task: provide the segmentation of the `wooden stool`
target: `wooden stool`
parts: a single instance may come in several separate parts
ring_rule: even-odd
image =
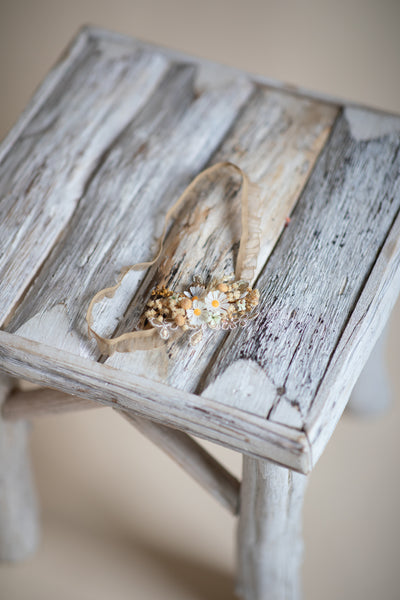
[[[0,426],[0,557],[17,561],[35,548],[38,536],[35,495],[27,455],[27,420],[42,413],[110,405],[165,450],[232,512],[238,514],[238,594],[247,600],[300,598],[299,573],[302,555],[301,512],[307,478],[333,432],[368,357],[383,328],[400,289],[400,119],[355,106],[346,106],[224,67],[104,31],[85,28],[46,79],[0,149],[0,326],[0,352],[2,415]],[[260,315],[244,329],[211,332],[194,348],[183,338],[157,349],[101,357],[94,341],[88,339],[85,317],[89,301],[98,290],[114,284],[122,267],[153,256],[165,212],[200,170],[221,160],[237,163],[262,190],[261,241],[255,284],[261,291]],[[162,260],[144,275],[129,273],[114,298],[104,302],[96,317],[96,329],[108,337],[135,328],[150,290],[162,280],[176,289],[189,285],[193,275],[222,275],[232,272],[241,231],[236,179],[227,177],[223,182],[200,190],[169,230]],[[224,445],[245,455],[241,484],[190,437],[190,433]],[[366,405],[378,404],[380,390],[359,381]],[[22,393],[14,383],[21,378],[51,389]],[[383,369],[380,357],[372,359],[378,379]]]

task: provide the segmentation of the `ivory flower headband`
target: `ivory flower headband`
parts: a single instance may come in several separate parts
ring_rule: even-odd
[[[256,316],[254,310],[259,300],[259,292],[250,288],[249,284],[244,281],[230,281],[226,279],[222,282],[208,288],[196,277],[189,289],[180,293],[174,292],[163,287],[154,289],[146,306],[145,317],[152,326],[159,329],[159,334],[162,339],[168,340],[179,327],[183,332],[191,330],[190,342],[193,346],[202,339],[204,329],[233,329],[239,326],[244,327],[248,321]]]
[[[204,170],[198,174],[166,214],[164,227],[155,258],[149,262],[135,264],[124,268],[116,285],[99,291],[90,302],[86,316],[89,337],[95,337],[101,353],[109,355],[116,351],[122,352],[155,348],[163,344],[163,340],[174,339],[190,330],[190,344],[194,345],[200,341],[206,329],[216,330],[220,329],[229,330],[238,327],[245,327],[250,320],[256,316],[255,309],[259,301],[259,292],[248,283],[253,279],[258,256],[260,235],[258,214],[259,194],[258,186],[250,182],[246,174],[234,163],[220,162]],[[233,169],[242,176],[241,201],[241,237],[234,276],[224,278],[220,281],[214,281],[207,287],[199,278],[195,278],[190,286],[182,291],[170,290],[164,287],[157,287],[153,290],[144,310],[143,319],[144,329],[123,334],[115,338],[104,338],[93,330],[93,306],[105,298],[112,298],[120,286],[125,275],[130,271],[144,270],[156,263],[160,258],[169,222],[200,181],[209,179],[218,171],[225,168]]]

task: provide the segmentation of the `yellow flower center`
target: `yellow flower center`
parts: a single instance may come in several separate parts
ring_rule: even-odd
[[[195,308],[194,311],[193,310],[195,316],[200,316],[201,314],[201,309],[197,308]]]
[[[198,300],[198,296],[192,296],[192,301],[197,300]]]
[[[219,301],[214,299],[211,303],[214,308],[218,308],[219,304],[220,304]]]

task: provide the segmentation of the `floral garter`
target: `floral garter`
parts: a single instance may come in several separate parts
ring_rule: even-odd
[[[132,265],[124,268],[116,285],[99,291],[92,299],[89,305],[86,317],[89,337],[94,337],[102,354],[111,355],[114,351],[123,352],[152,349],[164,344],[164,340],[174,339],[191,330],[190,342],[192,346],[202,339],[205,330],[230,330],[240,327],[245,327],[256,315],[255,309],[259,301],[259,291],[251,287],[250,283],[254,276],[260,244],[259,213],[259,187],[250,181],[241,168],[231,162],[220,162],[204,170],[196,176],[176,202],[167,212],[157,254],[153,260]],[[144,329],[125,333],[114,338],[104,338],[93,329],[93,307],[105,298],[112,298],[120,286],[125,275],[130,271],[141,271],[147,269],[158,261],[162,253],[168,225],[191,193],[201,180],[211,180],[215,173],[226,168],[233,169],[242,176],[241,195],[241,236],[234,275],[214,281],[208,287],[198,278],[194,278],[192,284],[185,290],[180,292],[162,287],[156,287],[147,301],[141,321]]]
[[[257,289],[252,289],[246,281],[231,281],[227,279],[208,289],[199,278],[195,278],[188,290],[178,293],[163,287],[157,287],[152,291],[151,296],[147,303],[144,315],[147,320],[153,327],[158,328],[160,337],[165,340],[171,338],[171,333],[182,327],[183,331],[194,330],[190,338],[191,345],[195,345],[202,339],[204,329],[208,328],[214,330],[222,329],[229,330],[239,327],[245,327],[250,319],[255,318],[256,314],[254,310],[259,301],[259,293]]]

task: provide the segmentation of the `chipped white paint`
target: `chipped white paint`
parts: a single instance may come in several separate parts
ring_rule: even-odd
[[[283,228],[287,214],[294,205],[324,144],[337,112],[336,108],[276,91],[255,88],[250,81],[231,79],[232,71],[227,76],[227,86],[212,88],[217,68],[211,69],[208,80],[202,66],[199,78],[209,86],[198,98],[193,93],[196,67],[185,64],[164,70],[165,77],[133,124],[127,127],[105,155],[87,185],[63,238],[18,306],[10,322],[9,330],[33,337],[80,355],[97,357],[96,348],[85,341],[84,315],[88,300],[94,291],[113,282],[120,267],[141,258],[139,250],[149,254],[154,246],[154,235],[170,200],[208,160],[229,159],[240,164],[263,189],[263,238],[258,269],[262,268]],[[106,365],[138,373],[152,381],[166,382],[174,387],[194,391],[208,386],[230,365],[223,363],[227,355],[233,363],[244,339],[248,336],[263,349],[253,357],[244,355],[240,359],[256,361],[265,372],[268,382],[276,388],[272,404],[272,389],[268,390],[264,412],[260,406],[262,393],[255,393],[254,411],[277,421],[288,429],[300,429],[331,351],[330,338],[326,333],[327,325],[315,329],[314,312],[321,304],[317,292],[336,300],[334,316],[344,315],[359,291],[355,279],[363,274],[347,272],[348,256],[341,264],[340,279],[336,281],[339,256],[330,244],[336,225],[335,219],[326,219],[322,237],[314,236],[313,225],[318,222],[319,205],[312,209],[321,190],[323,204],[326,185],[330,185],[328,197],[338,189],[335,205],[341,225],[345,221],[340,212],[343,198],[350,198],[353,207],[358,204],[349,193],[354,177],[352,161],[342,181],[329,180],[331,164],[314,170],[302,200],[311,204],[304,223],[293,218],[259,282],[266,289],[277,289],[274,278],[280,273],[285,273],[277,306],[267,315],[277,329],[268,341],[268,355],[263,356],[267,330],[244,332],[239,345],[237,334],[215,334],[194,350],[178,344],[155,352],[113,357]],[[204,215],[191,212],[173,226],[167,242],[165,260],[142,281],[131,281],[111,309],[103,307],[98,316],[98,326],[110,331],[126,310],[130,296],[138,284],[140,288],[120,328],[134,324],[149,287],[160,277],[165,279],[174,265],[180,267],[170,284],[185,283],[194,269],[207,269],[209,263],[222,273],[234,264],[232,245],[238,238],[237,215],[226,216],[227,205],[223,207],[219,192],[209,194],[212,210]],[[161,56],[140,43],[114,50],[117,37],[110,35],[100,42],[102,61],[110,60],[118,73],[117,63],[130,57]],[[343,124],[347,117],[337,122],[326,155],[336,161],[337,150],[349,136]],[[363,155],[354,139],[349,141],[349,152],[357,154],[356,168],[375,160],[374,147]],[[322,256],[327,256],[326,267],[317,273],[318,282],[305,276],[306,267]],[[238,405],[238,398],[243,398],[242,411],[248,411],[249,403],[245,395],[229,393],[220,396],[218,402]],[[366,271],[375,258],[375,241],[360,235],[360,254],[370,247],[371,255]],[[395,150],[395,139],[388,144],[385,139],[379,157],[386,164]],[[388,209],[379,221],[383,237],[393,214]],[[384,180],[383,169],[373,173],[377,190]],[[34,133],[47,117],[44,111],[37,124],[26,125]],[[181,226],[194,229],[177,239]],[[324,273],[334,273],[332,290],[328,278],[320,277]],[[160,163],[166,168],[158,180],[155,174]],[[99,44],[99,35],[90,34],[90,44]],[[306,354],[301,344],[313,347],[311,355]],[[322,336],[313,348],[314,331]],[[59,340],[52,337],[58,323]],[[175,148],[182,148],[179,156],[172,155]],[[120,211],[113,210],[116,197]],[[299,238],[303,246],[296,251]],[[313,297],[319,305],[313,308]],[[297,257],[304,256],[304,265]],[[193,225],[191,217],[199,218]]]
[[[85,316],[90,297],[96,290],[113,284],[122,266],[151,258],[155,248],[154,237],[172,200],[186,185],[216,148],[252,90],[251,83],[234,84],[219,94],[212,90],[196,99],[193,95],[193,67],[172,66],[167,76],[160,84],[159,93],[154,95],[140,116],[131,123],[113,145],[96,172],[79,203],[68,232],[46,265],[18,308],[9,328],[14,331],[30,317],[39,312],[43,314],[60,302],[65,304],[70,320],[69,330],[73,328],[86,342],[84,354],[98,355],[95,346],[88,341]],[[103,303],[95,325],[100,332],[107,333],[115,327],[116,320],[124,315],[134,287],[143,278],[129,274],[115,297]],[[60,330],[61,344],[65,332]]]
[[[70,352],[76,352],[78,347],[80,355],[87,356],[89,354],[86,349],[86,340],[83,340],[75,331],[71,329],[70,322],[67,312],[67,307],[63,304],[58,304],[51,308],[45,312],[40,312],[21,325],[15,333],[20,336],[28,338],[34,341],[41,342],[45,341],[49,345]]]
[[[389,115],[375,111],[353,107],[346,107],[344,110],[345,117],[350,127],[351,133],[354,139],[358,141],[363,141],[370,140],[392,134],[400,133],[400,117]]]
[[[117,272],[122,266],[152,256],[155,237],[168,203],[188,180],[187,171],[195,172],[208,161],[231,160],[239,164],[262,189],[263,203],[260,208],[262,241],[258,264],[258,273],[272,250],[324,143],[337,113],[336,107],[262,88],[255,91],[252,82],[242,77],[233,78],[233,71],[207,64],[194,66],[172,67],[159,87],[160,102],[156,92],[141,114],[113,144],[87,185],[66,235],[41,271],[8,326],[11,331],[81,355],[97,357],[95,344],[87,340],[84,317],[90,296],[100,288],[113,283]],[[128,275],[115,297],[102,303],[95,315],[95,325],[100,334],[111,334],[121,316],[128,312],[119,329],[128,330],[134,324],[150,286],[168,277],[171,268],[179,266],[174,285],[187,284],[195,271],[206,274],[212,264],[214,274],[226,274],[234,269],[234,254],[232,250],[240,235],[240,216],[234,190],[228,190],[228,198],[223,201],[224,185],[208,191],[208,198],[185,208],[185,214],[173,225],[165,247],[165,259],[143,279],[135,273]],[[178,344],[149,352],[112,356],[107,365],[194,392],[201,385],[202,376],[225,334],[212,334],[195,350]],[[276,396],[271,384],[262,407],[263,391],[252,394],[220,394],[218,400],[238,406],[242,398],[242,409],[266,417]],[[137,44],[114,51],[112,37],[95,42],[103,56],[117,63],[138,52],[147,55],[145,45]],[[132,306],[128,308],[137,286],[141,286]],[[203,94],[193,98],[194,91],[201,85]]]
[[[212,382],[202,393],[202,397],[219,401],[226,402],[231,406],[244,409],[259,416],[266,417],[276,397],[276,389],[274,385],[267,377],[262,369],[255,361],[245,360],[239,360],[231,365]],[[229,401],[225,400],[229,397]]]
[[[290,402],[287,398],[281,398],[277,397],[275,405],[271,411],[269,416],[274,422],[283,424],[301,430],[304,425],[304,416],[301,412],[299,404],[294,402]]]
[[[124,314],[128,308],[136,291],[144,277],[144,273],[140,272],[130,271],[124,278],[120,286],[111,300],[106,298],[96,304],[93,310],[93,316],[94,322],[98,324],[96,329],[99,334],[106,337],[111,336],[118,326],[121,318],[121,314]],[[94,345],[91,345],[91,350],[90,354],[95,354]]]
[[[22,295],[69,221],[103,154],[145,104],[160,82],[168,67],[168,61],[161,55],[137,51],[122,62],[98,53],[95,42],[89,40],[78,56],[72,55],[57,86],[44,87],[45,97],[34,99],[35,111],[30,121],[23,120],[24,128],[17,126],[19,136],[14,142],[13,151],[5,154],[0,165],[0,248],[3,258],[0,268],[0,323],[4,323],[12,314],[13,307]],[[4,147],[10,148],[7,139]]]
[[[75,64],[81,57],[82,53],[86,51],[90,36],[88,27],[83,27],[72,41],[70,45],[62,55],[41,84],[36,91],[28,105],[20,116],[17,122],[4,139],[0,146],[0,163],[15,143],[29,122],[33,119],[44,103],[51,94],[60,84],[62,80],[70,70],[72,64]]]
[[[388,236],[341,337],[332,357],[324,378],[307,416],[306,428],[311,446],[313,465],[317,462],[330,438],[347,403],[351,392],[374,346],[382,333],[388,318],[400,293],[400,216],[397,216]]]
[[[10,323],[10,330],[84,356],[97,356],[95,347],[87,343],[83,319],[90,295],[104,285],[112,283],[121,265],[148,257],[154,247],[154,235],[171,198],[188,183],[187,166],[195,172],[209,160],[229,159],[240,164],[263,189],[263,240],[260,256],[259,271],[270,254],[283,228],[287,214],[295,203],[326,139],[337,108],[266,89],[254,90],[251,82],[232,80],[230,70],[223,86],[214,89],[216,66],[207,77],[207,66],[196,69],[188,64],[185,68],[171,69],[158,91],[163,97],[163,114],[158,104],[156,92],[138,121],[124,131],[91,179],[69,230],[29,290]],[[182,226],[193,227],[191,219],[179,219],[167,240],[165,261],[142,281],[127,279],[113,306],[102,307],[97,319],[100,331],[111,331],[127,307],[138,285],[140,289],[127,313],[122,329],[135,321],[147,289],[160,277],[166,277],[174,263],[180,266],[174,281],[178,284],[189,278],[194,268],[207,269],[209,262],[222,272],[232,267],[235,254],[227,251],[238,238],[237,214],[226,218],[228,204],[222,207],[221,190],[209,193],[210,211],[190,235],[186,230],[177,246],[177,233]],[[308,377],[296,378],[297,368],[316,364],[315,360],[297,352],[286,387],[287,363],[291,364],[290,343],[296,349],[298,341],[295,327],[301,319],[313,326],[312,312],[292,317],[292,307],[277,306],[279,310],[269,312],[269,318],[285,327],[269,340],[270,357],[246,358],[257,372],[256,380],[265,388],[256,364],[264,371],[269,388],[262,408],[263,392],[254,392],[251,405],[246,394],[233,392],[235,385],[225,394],[218,392],[218,402],[239,406],[242,398],[244,411],[252,410],[286,427],[302,429],[311,399],[306,399]],[[151,381],[167,382],[174,387],[201,391],[223,373],[220,360],[226,351],[233,357],[231,345],[237,334],[213,334],[195,349],[180,345],[152,352],[113,356],[106,365],[139,374]],[[314,296],[315,282],[308,281],[302,272],[296,287],[283,289],[281,299],[300,298],[303,305],[309,307]],[[111,36],[101,42],[101,52],[117,62],[140,51],[146,55],[146,44],[132,42],[131,48],[112,50],[115,39]],[[345,270],[332,292],[340,301],[340,314],[345,314],[344,304],[351,305],[351,294],[355,295],[354,277]],[[185,148],[185,160],[177,186],[173,187],[180,161],[167,163],[164,176],[155,183],[153,166],[172,159],[172,148]],[[292,272],[290,253],[299,239],[295,217],[281,239],[290,241],[283,261],[287,266],[287,278]],[[204,93],[195,99],[192,95],[198,76],[204,83]],[[310,237],[304,236],[306,262],[312,264]],[[221,124],[221,116],[225,120],[215,141],[208,138],[210,129],[215,138],[215,124]],[[316,188],[323,190],[326,184],[315,171],[310,182],[317,178]],[[313,352],[325,360],[330,350],[322,346]],[[156,140],[153,146],[141,149],[146,136]],[[215,365],[208,380],[202,379],[212,360]],[[329,231],[321,239],[329,248],[329,256],[336,257],[328,243]],[[256,332],[252,339],[263,344],[263,332]],[[117,196],[120,212],[110,210]],[[161,198],[164,188],[172,191],[167,198]],[[389,214],[379,222],[385,227],[390,218]],[[380,173],[375,173],[376,186],[380,185]],[[282,272],[283,266],[276,265],[274,273]],[[275,358],[280,369],[273,373]],[[324,334],[322,343],[329,344],[329,338]],[[195,128],[196,134],[192,137],[187,133]],[[309,215],[309,229],[315,215]],[[88,224],[92,215],[96,227]],[[205,143],[198,154],[199,142]],[[182,107],[177,102],[177,88]],[[89,282],[87,290],[81,282]],[[165,123],[174,123],[170,130]],[[275,356],[274,347],[280,349]]]

